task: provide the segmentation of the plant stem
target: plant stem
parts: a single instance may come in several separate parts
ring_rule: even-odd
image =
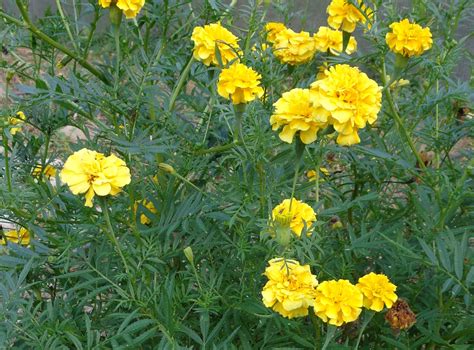
[[[186,80],[191,68],[192,64],[194,60],[193,56],[191,56],[187,64],[181,73],[180,77],[172,93],[168,107],[168,112],[171,112],[174,108],[177,97],[179,94]]]
[[[217,146],[215,146],[207,149],[201,150],[197,150],[195,153],[195,154],[200,155],[211,153],[218,153],[231,149],[237,145],[241,144],[239,143],[240,142],[236,143],[233,142],[228,144]]]
[[[120,75],[120,63],[121,59],[120,46],[120,25],[112,24],[115,43],[116,55],[116,62],[114,81],[114,87],[115,97],[118,98],[119,77]]]
[[[8,145],[8,140],[5,132],[4,130],[2,137],[4,151],[5,165],[5,173],[7,180],[7,187],[9,192],[13,191],[12,190],[12,184],[11,173],[9,164]]]
[[[356,350],[358,349],[363,333],[368,324],[372,319],[375,314],[374,312],[369,311],[360,329],[356,344],[355,349]]]
[[[69,24],[64,14],[63,8],[62,8],[60,0],[56,0],[56,5],[61,18],[64,26],[71,42],[76,51],[78,51],[78,47],[70,29]]]
[[[402,119],[399,115],[389,88],[388,87],[385,91],[388,103],[393,116],[397,124],[402,137],[404,137],[416,158],[421,169],[426,170],[426,167],[417,150],[415,145],[407,131],[405,127]],[[386,77],[386,67],[384,61],[383,65],[382,80],[385,86],[387,82]]]
[[[104,214],[104,216],[107,226],[109,238],[111,241],[115,246],[121,258],[125,268],[127,274],[129,274],[130,270],[126,260],[124,256],[119,243],[115,235],[114,231],[109,214],[108,208],[107,201],[106,197],[101,197],[101,203],[102,211]]]
[[[295,172],[292,185],[292,190],[290,200],[289,212],[291,210],[294,196],[296,187],[296,183],[298,178],[299,172],[300,163],[304,152],[305,144],[302,143],[299,137],[297,137],[295,146],[296,160]]]

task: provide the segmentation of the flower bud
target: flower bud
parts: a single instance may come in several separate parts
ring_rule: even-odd
[[[183,251],[187,259],[191,265],[194,265],[194,257],[192,249],[190,246],[187,246]]]
[[[122,18],[122,12],[115,4],[110,6],[109,16],[112,24],[118,27],[120,26]]]
[[[175,174],[176,172],[174,168],[170,165],[166,163],[159,163],[158,165],[159,169],[163,170],[163,171],[168,173],[171,174]]]

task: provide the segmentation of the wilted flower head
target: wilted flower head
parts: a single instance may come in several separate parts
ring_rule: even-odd
[[[296,88],[287,92],[283,93],[282,97],[274,104],[275,109],[273,114],[270,119],[270,123],[273,131],[278,130],[281,126],[283,128],[279,135],[281,140],[291,144],[296,133],[304,144],[312,143],[316,140],[318,131],[326,127],[327,125],[329,113],[324,109],[309,89]]]
[[[382,274],[376,274],[372,272],[358,279],[357,286],[364,295],[364,307],[378,312],[382,311],[385,306],[390,309],[398,297],[395,293],[397,287],[389,281],[386,275]]]
[[[265,29],[267,37],[266,37],[268,42],[273,44],[275,42],[276,38],[279,33],[287,28],[283,23],[277,22],[270,22],[265,25]]]
[[[340,326],[345,323],[355,321],[359,316],[362,310],[361,308],[363,304],[363,296],[359,289],[347,280],[341,280],[323,281],[317,288],[314,303],[314,308],[315,314],[323,320],[323,321],[333,325]]]
[[[115,5],[123,12],[127,19],[135,18],[138,14],[145,3],[145,0],[99,0],[99,4],[104,8],[108,8],[112,5]]]
[[[343,35],[342,31],[330,29],[331,28],[322,26],[314,36],[317,50],[321,52],[330,52],[334,55],[338,55],[342,52],[343,46]],[[357,43],[354,37],[351,36],[347,45],[345,52],[347,54],[351,54],[356,51],[357,47]]]
[[[219,61],[215,51],[218,50],[221,61],[221,63],[225,66],[231,61],[239,58],[237,53],[241,51],[238,44],[238,38],[218,22],[201,27],[199,26],[194,28],[191,39],[194,43],[194,47],[193,54],[194,58],[202,62],[206,65],[219,65]]]
[[[235,62],[228,68],[226,68],[221,71],[217,85],[217,90],[220,96],[232,100],[232,104],[242,104],[250,102],[257,98],[263,96],[264,91],[260,84],[261,75],[259,74],[251,68],[241,63]]]
[[[30,234],[29,232],[26,228],[22,227],[18,230],[9,230],[4,232],[0,232],[0,245],[5,245],[9,242],[26,246],[30,244]]]
[[[424,28],[415,23],[411,23],[407,18],[399,22],[392,23],[389,27],[393,30],[386,34],[386,41],[391,51],[406,57],[417,56],[421,55],[425,51],[430,49],[433,43],[431,31],[428,27]]]
[[[20,111],[16,113],[16,116],[8,118],[8,122],[10,126],[14,126],[10,128],[10,133],[11,135],[15,135],[18,131],[20,131],[26,119],[26,118],[25,114],[21,111]]]
[[[85,206],[92,207],[92,200],[96,193],[98,196],[115,195],[120,192],[122,187],[130,183],[131,179],[130,172],[124,161],[112,154],[107,157],[100,153],[93,151],[84,148],[74,153],[67,159],[61,172],[61,180],[67,184],[73,194],[80,194],[85,193]]]
[[[140,201],[136,201],[134,205],[134,212],[136,213],[138,209],[138,205],[141,204],[146,210],[140,216],[140,220],[141,224],[146,225],[150,224],[151,223],[151,219],[149,217],[148,211],[152,213],[153,214],[157,214],[157,210],[152,201],[144,200]]]
[[[402,299],[398,299],[393,305],[391,309],[386,313],[385,318],[390,325],[392,329],[397,331],[410,328],[414,324],[416,323],[416,315],[411,309],[406,301]]]
[[[352,33],[355,29],[358,22],[363,24],[366,22],[366,18],[362,12],[355,6],[350,3],[346,0],[332,0],[327,9],[328,16],[328,23],[332,28],[336,29],[340,29],[346,32]],[[357,0],[360,7],[365,13],[367,17],[373,16],[373,11],[369,8],[364,5],[362,0]]]
[[[274,54],[282,63],[286,63],[292,65],[296,65],[309,62],[314,56],[316,52],[316,47],[314,38],[309,33],[304,31],[297,33],[290,29],[284,29],[276,35],[273,45],[273,50]]]
[[[294,260],[288,260],[281,258],[276,258],[269,261],[269,265],[266,269],[264,275],[269,279],[263,288],[262,292],[263,302],[266,307],[271,308],[285,317],[289,318],[300,317],[308,315],[308,307],[313,305],[315,289],[318,283],[316,277],[312,275],[309,265],[305,265],[301,266],[300,263]]]
[[[303,230],[306,225],[307,233],[309,236],[311,233],[311,228],[312,224],[316,221],[316,215],[312,207],[305,203],[299,200],[293,199],[290,210],[290,199],[286,199],[272,210],[272,221],[278,221],[287,220],[290,228],[294,234],[300,237]]]
[[[331,67],[326,71],[323,78],[316,81],[311,85],[312,92],[315,93],[317,99],[324,109],[328,111],[330,115],[329,122],[339,134],[337,140],[338,144],[343,145],[351,145],[361,142],[358,134],[358,130],[365,127],[367,123],[374,124],[381,107],[381,101],[382,95],[380,86],[357,68],[344,64]]]

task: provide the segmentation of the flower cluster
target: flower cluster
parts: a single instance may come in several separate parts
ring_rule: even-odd
[[[234,105],[241,104],[250,102],[257,98],[263,96],[264,91],[260,84],[261,75],[256,72],[252,69],[241,63],[235,62],[230,67],[223,69],[219,76],[219,79],[217,85],[217,92],[223,97],[231,100]]]
[[[224,27],[219,22],[206,25],[203,27],[195,27],[192,34],[191,39],[194,43],[193,55],[195,59],[200,61],[206,65],[220,65],[217,53],[219,55],[221,62],[225,66],[230,62],[237,59],[238,61],[238,54],[240,50],[238,43],[239,39],[232,33]]]
[[[411,23],[407,18],[399,22],[393,23],[390,26],[392,31],[386,34],[386,41],[391,51],[406,57],[417,56],[421,55],[424,51],[428,50],[432,47],[433,41],[431,32],[429,28],[423,28],[419,25],[415,23]]]
[[[315,289],[318,284],[316,276],[312,275],[309,265],[300,265],[300,263],[294,260],[289,260],[281,258],[276,258],[269,261],[269,265],[266,269],[264,275],[269,279],[263,288],[262,292],[263,302],[266,307],[271,308],[285,317],[289,318],[300,317],[308,315],[308,307],[313,306]]]
[[[299,200],[293,199],[294,200],[286,199],[272,210],[272,219],[274,222],[278,222],[282,224],[286,222],[292,231],[296,236],[300,237],[303,230],[306,226],[307,235],[312,234],[311,227],[316,220],[316,215],[311,206]]]
[[[96,194],[99,196],[114,195],[118,194],[125,185],[129,184],[131,180],[130,171],[123,160],[114,155],[106,156],[100,153],[83,148],[70,156],[65,163],[60,175],[62,181],[66,183],[73,194],[80,194],[85,193],[85,206],[92,207],[92,200]]]
[[[5,232],[0,232],[0,245],[5,245],[9,242],[26,246],[30,244],[30,234],[29,232],[26,228],[22,227],[18,230],[9,230]]]
[[[104,8],[109,8],[112,4],[118,8],[123,12],[127,19],[135,18],[138,14],[144,5],[146,0],[99,0],[100,6]]]
[[[334,55],[339,55],[343,50],[343,34],[341,31],[322,26],[314,36],[316,44],[316,49],[321,52],[329,52]],[[351,54],[356,51],[357,47],[357,43],[355,38],[352,35],[349,39],[345,52],[347,54]]]
[[[286,63],[292,65],[296,65],[309,62],[314,56],[316,52],[316,44],[314,38],[307,32],[303,31],[299,32],[295,32],[288,28],[280,31],[276,34],[273,44],[273,52],[276,58],[280,60],[282,63]]]
[[[328,19],[328,23],[332,28],[336,29],[340,29],[346,32],[350,33],[354,31],[356,27],[357,23],[366,23],[367,18],[365,17],[371,18],[373,15],[373,11],[369,8],[364,5],[362,0],[358,0],[358,4],[360,9],[350,3],[346,0],[332,0],[327,9]]]
[[[283,23],[277,22],[270,22],[265,25],[266,36],[266,40],[271,44],[275,43],[276,39],[280,32],[281,32],[287,29],[287,28]]]

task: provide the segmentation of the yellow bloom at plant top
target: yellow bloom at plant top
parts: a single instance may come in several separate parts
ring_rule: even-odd
[[[10,128],[10,133],[11,135],[15,135],[17,132],[21,130],[23,124],[26,119],[26,118],[25,114],[21,111],[18,111],[15,117],[10,117],[8,120],[9,125],[14,126]]]
[[[280,62],[295,65],[306,63],[310,61],[314,56],[316,52],[316,47],[314,38],[309,33],[304,31],[297,33],[290,29],[284,29],[277,34],[273,45],[273,52],[274,54]]]
[[[323,320],[323,321],[336,326],[341,326],[342,324],[354,321],[358,318],[362,310],[363,302],[363,295],[359,289],[347,280],[341,280],[323,281],[317,288],[314,303],[314,308],[315,314]]]
[[[272,221],[282,221],[288,218],[289,220],[289,226],[293,233],[299,237],[300,237],[303,230],[306,225],[307,235],[312,234],[311,227],[316,220],[316,215],[312,207],[305,203],[299,200],[293,199],[290,211],[290,199],[285,199],[284,201],[275,207],[272,211]]]
[[[61,180],[67,184],[73,194],[80,194],[85,193],[85,206],[92,207],[92,199],[96,194],[100,196],[115,195],[119,193],[122,187],[130,183],[131,179],[130,172],[124,161],[112,154],[107,157],[100,153],[90,150],[84,148],[74,153],[67,159],[61,172]]]
[[[270,119],[270,123],[272,126],[272,130],[277,131],[280,127],[284,127],[279,134],[281,140],[291,144],[296,133],[304,144],[312,143],[316,140],[318,131],[326,127],[329,114],[315,98],[309,89],[297,88],[284,93],[278,101],[274,103],[274,112]]]
[[[424,28],[415,23],[411,23],[407,18],[399,22],[392,23],[389,27],[393,30],[386,34],[386,42],[392,52],[408,57],[421,55],[425,51],[430,49],[433,43],[431,31],[428,27]]]
[[[308,307],[313,306],[315,289],[318,284],[316,276],[312,275],[309,265],[305,265],[301,266],[300,263],[294,260],[286,260],[282,258],[276,258],[269,261],[269,265],[266,269],[264,275],[269,279],[263,288],[262,292],[263,302],[266,307],[270,308],[288,318],[300,317],[308,315]]]
[[[386,308],[391,308],[393,304],[398,298],[395,292],[397,287],[389,281],[386,275],[382,274],[376,274],[372,272],[358,279],[357,286],[364,296],[364,306],[365,308],[379,312],[383,310],[385,304]]]
[[[325,73],[323,78],[314,82],[311,86],[312,91],[321,105],[330,114],[329,123],[333,125],[334,129],[338,132],[337,143],[341,145],[352,145],[360,142],[358,130],[365,127],[367,123],[373,124],[377,118],[377,115],[380,110],[382,95],[380,86],[357,68],[344,64],[330,67]]]
[[[153,214],[157,214],[157,210],[154,205],[152,201],[144,200],[143,199],[140,203],[143,207],[147,209],[148,210],[143,212],[144,213],[140,215],[140,220],[141,224],[146,225],[150,224],[151,220],[148,215],[149,215],[147,211],[152,213]],[[138,209],[139,202],[137,200],[134,205],[134,212],[136,213]]]
[[[127,19],[135,18],[138,14],[144,5],[146,0],[99,0],[99,4],[104,8],[109,8],[112,4],[116,6],[123,12]]]
[[[22,227],[18,230],[10,230],[3,232],[0,231],[0,245],[7,245],[8,242],[19,244],[27,246],[30,242],[30,234],[29,232],[26,228]]]
[[[327,9],[328,19],[328,25],[334,29],[339,29],[351,33],[355,30],[357,23],[366,23],[366,16],[370,19],[373,15],[373,11],[369,8],[364,5],[362,0],[358,0],[358,4],[364,13],[365,11],[365,16],[356,6],[352,5],[349,1],[345,0],[332,0]]]
[[[342,52],[343,46],[343,33],[338,30],[334,30],[324,26],[319,28],[318,32],[314,36],[316,43],[316,47],[318,51],[323,52],[328,52],[328,51],[334,55],[338,55]],[[345,52],[347,54],[351,54],[356,51],[357,47],[357,43],[354,37],[351,36],[347,45]]]
[[[43,167],[39,164],[35,166],[32,172],[33,177],[38,177],[42,174],[47,178],[55,177],[57,171],[55,167],[49,164],[43,169]]]
[[[242,104],[250,102],[257,98],[259,98],[263,96],[264,91],[260,84],[261,75],[259,74],[251,68],[241,63],[235,62],[228,68],[226,68],[221,71],[217,85],[217,90],[220,96],[231,100],[233,104]]]
[[[287,28],[283,23],[277,22],[270,22],[265,25],[266,36],[267,34],[266,38],[268,42],[273,44],[276,40],[277,34],[278,36],[281,31],[288,29]]]
[[[219,65],[219,61],[216,52],[217,49],[222,63],[225,66],[231,61],[238,59],[238,54],[240,50],[237,37],[218,22],[201,27],[199,26],[194,28],[191,39],[194,43],[193,55],[195,59],[200,61],[207,65]]]

